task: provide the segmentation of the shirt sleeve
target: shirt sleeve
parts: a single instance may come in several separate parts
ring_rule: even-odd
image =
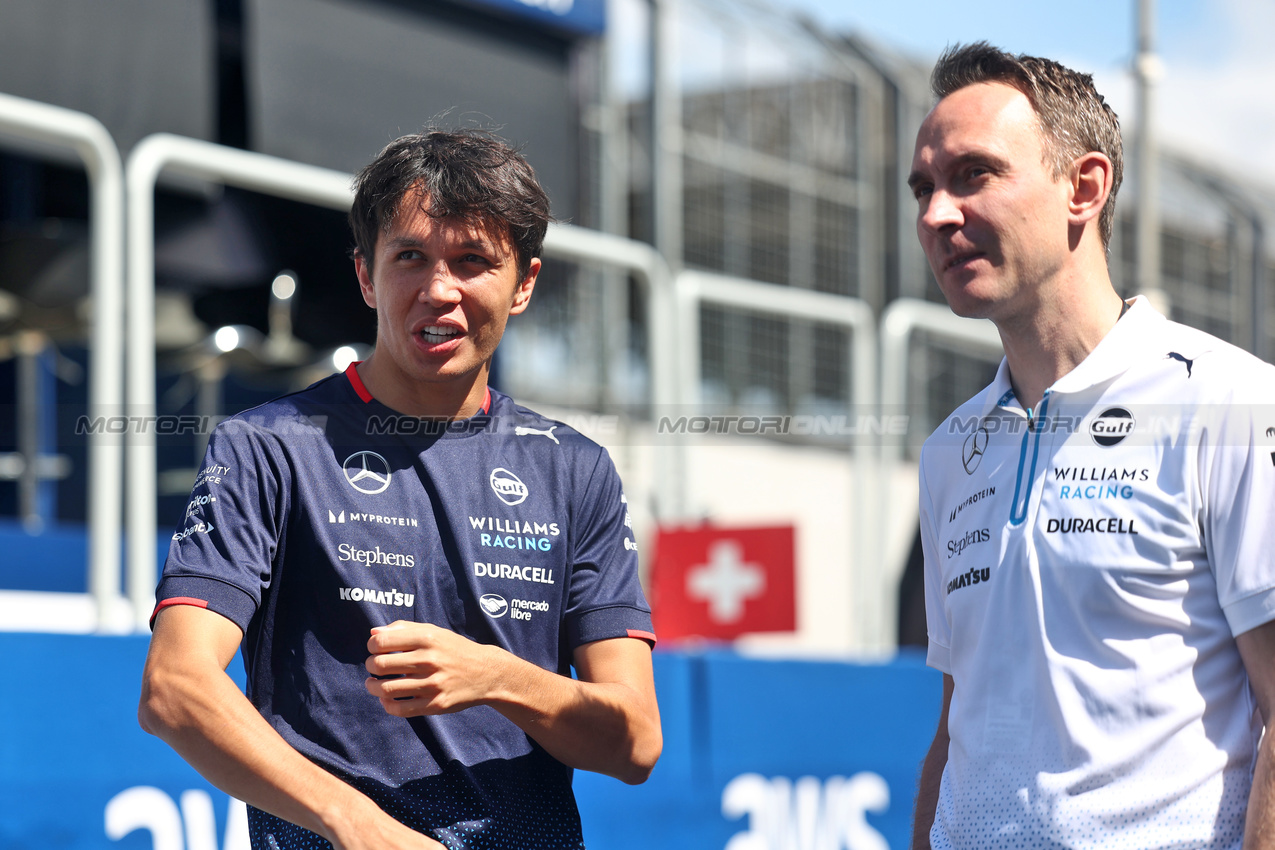
[[[636,637],[655,643],[650,611],[639,582],[637,550],[630,515],[619,477],[608,454],[599,447],[597,461],[573,499],[572,534],[572,569],[565,616],[566,638],[571,649],[592,641],[620,637]]]
[[[927,656],[927,665],[947,674],[951,674],[950,652],[951,632],[944,605],[945,593],[942,584],[942,574],[934,532],[933,511],[926,473],[924,450],[920,468],[919,519],[924,565],[924,580],[925,602],[928,641]]]
[[[290,475],[271,436],[243,420],[231,419],[220,424],[212,435],[181,523],[174,532],[157,592],[156,613],[173,604],[188,604],[213,610],[234,621],[245,632],[271,582],[272,572],[287,513],[286,497],[290,489]]]
[[[1201,488],[1204,495],[1202,525],[1205,545],[1217,584],[1219,601],[1234,636],[1275,619],[1275,422],[1275,368],[1262,364],[1254,375],[1240,377],[1241,385],[1225,403],[1211,405],[1205,410],[1200,430]]]

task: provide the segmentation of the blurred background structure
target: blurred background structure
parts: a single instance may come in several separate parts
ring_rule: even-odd
[[[935,325],[923,304],[940,298],[916,242],[906,177],[915,129],[929,106],[928,66],[857,33],[834,33],[802,15],[744,0],[596,0],[527,5],[519,0],[123,0],[108,7],[82,0],[0,2],[0,92],[98,118],[125,161],[143,138],[161,132],[349,174],[392,138],[428,123],[490,126],[524,146],[565,224],[653,245],[676,281],[674,297],[633,277],[633,267],[553,251],[533,311],[512,324],[496,368],[496,384],[527,403],[548,407],[610,446],[633,492],[639,538],[650,544],[662,525],[792,523],[796,532],[797,628],[791,633],[744,637],[742,646],[779,653],[888,654],[899,639],[918,641],[915,614],[899,617],[898,591],[916,525],[910,461],[930,428],[986,382],[999,355],[987,330]],[[369,350],[375,326],[353,283],[340,198],[325,206],[194,170],[160,167],[154,201],[155,411],[160,416],[220,417],[307,383]],[[75,432],[90,403],[90,192],[83,168],[67,150],[10,135],[0,150],[0,462],[0,512],[21,535],[72,530],[90,519],[88,434]],[[1127,111],[1127,175],[1110,263],[1122,295],[1150,290],[1172,316],[1269,358],[1275,350],[1270,230],[1275,191],[1178,151],[1159,154]],[[162,539],[179,524],[206,434],[180,427],[155,436],[155,521]],[[693,416],[793,416],[784,427],[749,436],[747,421],[674,435],[659,428]],[[1140,77],[1155,82],[1154,26],[1144,26]],[[10,590],[68,590],[18,574]],[[135,539],[128,563],[150,560]],[[84,564],[61,565],[74,585]],[[112,618],[100,605],[94,629]],[[1139,221],[1159,238],[1140,238]]]
[[[563,224],[552,231],[533,308],[511,324],[493,373],[496,387],[571,424],[608,447],[625,479],[646,570],[660,559],[660,535],[696,527],[791,526],[795,543],[788,573],[792,628],[751,633],[742,619],[733,648],[759,656],[880,660],[925,638],[917,592],[915,456],[929,430],[990,379],[1001,354],[991,325],[950,317],[916,242],[907,176],[915,131],[929,107],[928,59],[919,60],[867,32],[844,32],[754,0],[95,0],[0,0],[0,553],[0,630],[81,633],[137,631],[169,536],[181,527],[210,422],[327,375],[371,350],[375,319],[357,294],[342,206],[342,181],[393,138],[426,125],[490,127],[525,147]],[[1155,117],[1155,18],[1147,17],[1128,57],[1146,92],[1145,109],[1124,110],[1127,164],[1110,261],[1121,295],[1149,292],[1170,315],[1269,359],[1275,355],[1275,189],[1249,172],[1139,136],[1138,115]],[[154,193],[144,181],[146,141],[159,132],[254,155],[253,168],[296,171],[310,192],[249,185],[209,163],[155,165]],[[154,304],[104,296],[94,281],[124,274],[125,240],[154,235],[152,252],[128,255],[130,277],[152,264]],[[24,122],[33,104],[63,109],[38,115],[88,129],[104,148],[33,132]],[[712,556],[727,578],[706,593],[739,592],[740,610],[770,605],[767,593],[739,590],[743,559]],[[124,366],[124,344],[154,332],[154,379]],[[153,219],[135,220],[139,196],[119,197],[126,173],[153,203]],[[109,417],[159,416],[145,440]]]

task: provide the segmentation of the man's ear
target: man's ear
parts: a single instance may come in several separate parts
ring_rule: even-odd
[[[1070,181],[1069,216],[1073,224],[1082,226],[1099,217],[1110,195],[1113,182],[1113,166],[1111,160],[1105,155],[1099,152],[1089,152],[1076,159],[1071,166]]]
[[[528,273],[515,289],[513,297],[513,301],[510,311],[510,315],[516,315],[524,312],[529,303],[542,263],[539,258],[532,258],[529,264]]]
[[[371,268],[362,252],[356,250],[353,257],[357,276],[363,298],[366,304],[373,309],[377,308],[374,288],[371,277]]]

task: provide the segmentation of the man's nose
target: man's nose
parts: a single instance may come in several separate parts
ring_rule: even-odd
[[[937,231],[947,227],[959,224],[963,221],[963,215],[957,198],[947,191],[942,189],[933,189],[927,197],[920,216],[920,224],[928,230]]]
[[[459,302],[459,281],[446,262],[440,260],[430,268],[418,297],[423,303],[440,304],[450,304]]]

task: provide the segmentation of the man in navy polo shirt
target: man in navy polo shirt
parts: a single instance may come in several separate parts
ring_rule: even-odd
[[[570,782],[573,767],[602,772],[634,784],[646,780],[663,746],[652,678],[650,616],[637,579],[636,552],[621,484],[606,451],[572,430],[517,405],[487,385],[491,360],[509,316],[525,310],[536,282],[549,203],[526,161],[499,139],[480,133],[429,133],[398,139],[358,176],[351,218],[355,267],[364,299],[377,313],[377,346],[369,359],[304,390],[228,419],[213,435],[184,520],[174,536],[159,588],[139,714],[144,729],[163,738],[210,781],[248,803],[253,848],[581,848],[584,844]],[[249,678],[246,698],[224,671],[240,646]]]

